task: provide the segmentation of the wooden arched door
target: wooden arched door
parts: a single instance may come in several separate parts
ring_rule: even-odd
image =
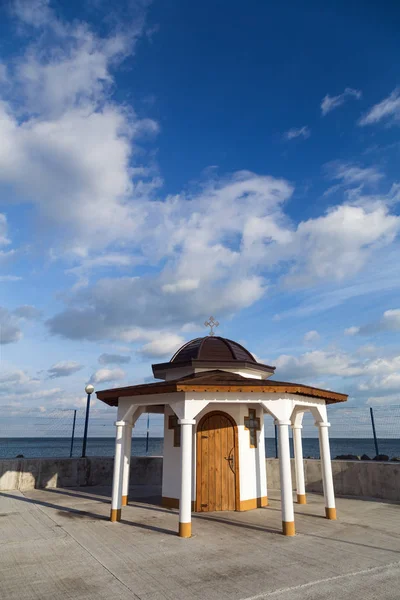
[[[200,512],[234,510],[239,508],[239,477],[237,428],[235,422],[228,414],[218,411],[214,411],[205,415],[198,424],[197,433],[197,450],[196,457],[197,461],[196,474],[196,511]]]

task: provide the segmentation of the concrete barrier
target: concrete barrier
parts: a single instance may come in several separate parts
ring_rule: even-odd
[[[367,497],[400,502],[400,463],[393,462],[351,461],[332,460],[332,468],[335,492],[336,496],[346,496]],[[304,465],[306,492],[323,493],[323,488],[320,461],[313,459],[304,459]],[[280,489],[279,470],[279,461],[275,459],[266,459],[268,484],[269,489]],[[295,477],[294,462],[292,458],[292,477],[293,489],[295,489]]]
[[[76,458],[54,459],[49,458],[33,459],[8,459],[0,460],[0,491],[11,490],[27,490],[38,488],[71,487],[102,485],[108,485],[112,484],[113,468],[113,457],[89,457],[87,458]],[[132,457],[131,464],[131,482],[140,485],[161,485],[162,479],[162,457]]]
[[[89,457],[84,459],[80,458],[53,459],[49,458],[35,459],[8,459],[0,460],[0,490],[27,490],[38,488],[71,487],[103,485],[111,485],[113,473],[113,457]],[[364,461],[345,461],[333,460],[332,465],[335,490],[336,495],[363,497],[369,497],[400,502],[400,463]],[[163,457],[132,457],[131,466],[131,484],[161,486]],[[306,491],[311,492],[322,493],[322,480],[319,460],[304,459]],[[279,464],[278,459],[266,459],[268,484],[269,489],[280,489]],[[295,489],[294,461],[292,459],[292,475],[293,489]]]

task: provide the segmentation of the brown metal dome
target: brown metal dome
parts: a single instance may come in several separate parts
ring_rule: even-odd
[[[257,364],[257,362],[249,351],[236,342],[228,339],[217,336],[205,336],[207,337],[197,338],[188,342],[179,349],[169,361],[174,364],[185,363],[192,360],[198,360],[210,362],[218,362],[233,361],[248,362]]]

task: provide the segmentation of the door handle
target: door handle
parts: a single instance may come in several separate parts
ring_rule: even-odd
[[[228,461],[230,469],[231,469],[234,474],[235,472],[235,462],[234,457],[232,454],[232,453],[234,450],[234,448],[232,448],[228,456],[223,458]]]

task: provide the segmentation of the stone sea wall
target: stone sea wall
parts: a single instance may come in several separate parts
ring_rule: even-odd
[[[111,485],[113,470],[113,457],[90,457],[90,458],[40,459],[8,459],[0,460],[0,491],[11,490],[28,490],[36,488],[70,487],[104,485]],[[356,461],[334,460],[332,463],[334,483],[336,495],[363,497],[367,497],[400,502],[400,463],[390,462]],[[138,485],[161,485],[162,477],[162,457],[132,457],[131,466],[131,483]],[[304,462],[305,470],[306,491],[311,492],[322,493],[322,482],[320,461],[306,458]],[[280,489],[278,459],[266,459],[268,484],[268,489]],[[292,461],[292,481],[295,489],[294,461]]]
[[[336,496],[346,496],[367,497],[400,502],[400,462],[382,462],[351,460],[332,460],[332,469],[335,492]],[[320,461],[313,459],[304,459],[304,465],[306,492],[323,493],[322,479]],[[280,489],[279,472],[279,463],[277,459],[266,459],[268,484],[269,489]],[[293,487],[295,490],[295,477],[294,460],[292,460],[292,477]]]
[[[90,457],[88,458],[65,458],[55,459],[51,458],[29,459],[6,459],[0,460],[0,491],[17,489],[23,491],[38,488],[71,487],[105,485],[111,485],[113,474],[113,457]],[[131,466],[131,481],[143,485],[161,485],[162,475],[162,457],[132,457]]]

